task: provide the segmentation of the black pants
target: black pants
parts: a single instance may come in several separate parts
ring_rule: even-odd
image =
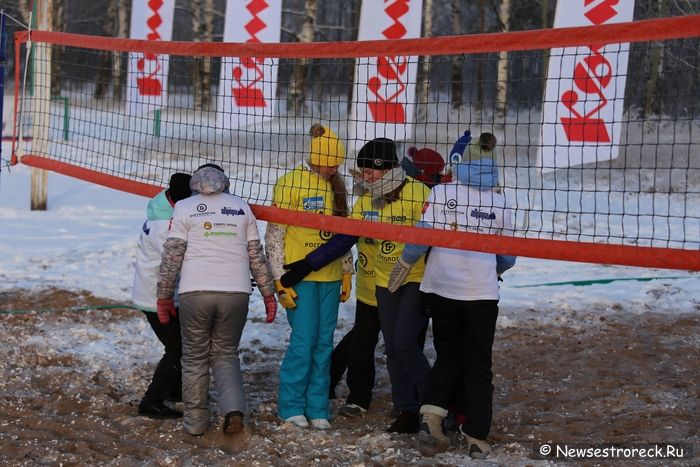
[[[347,381],[349,392],[346,402],[350,404],[356,404],[368,410],[371,401],[375,378],[375,350],[378,340],[380,328],[377,307],[357,300],[354,326],[340,341],[333,351],[331,359],[331,394],[347,368]]]
[[[141,401],[141,405],[161,406],[164,400],[178,401],[182,400],[182,371],[181,366],[182,348],[179,316],[171,317],[170,324],[161,324],[156,313],[143,311],[151,327],[159,340],[165,346],[165,352],[155,369],[152,380]]]
[[[425,332],[429,321],[424,310],[418,283],[411,282],[403,285],[395,293],[390,293],[387,288],[377,286],[376,291],[381,329],[385,345],[388,371],[392,387],[392,402],[397,411],[408,411],[418,413],[425,390],[430,370],[430,365],[423,352],[421,337]]]
[[[447,408],[455,401],[455,390],[463,386],[463,397],[459,398],[464,404],[463,411],[467,419],[462,426],[463,432],[475,438],[485,439],[489,433],[492,417],[493,391],[492,378],[492,348],[498,311],[498,300],[461,301],[453,300],[432,294],[431,299],[432,305],[433,336],[437,357],[429,376],[428,388],[422,403]]]

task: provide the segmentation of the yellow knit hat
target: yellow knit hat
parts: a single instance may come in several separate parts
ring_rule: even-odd
[[[341,165],[345,158],[345,147],[336,134],[329,128],[319,124],[314,124],[311,129],[310,157],[309,162],[314,165],[329,167],[333,167]]]

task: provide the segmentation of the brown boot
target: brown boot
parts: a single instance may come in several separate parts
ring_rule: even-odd
[[[223,423],[222,428],[223,433],[228,435],[238,433],[243,430],[243,414],[239,411],[234,411],[227,414]]]

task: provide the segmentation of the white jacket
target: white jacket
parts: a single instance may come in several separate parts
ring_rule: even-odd
[[[156,288],[159,269],[164,243],[168,236],[170,220],[173,212],[173,208],[165,195],[165,190],[149,202],[147,213],[148,219],[144,222],[139,239],[135,268],[134,280],[132,288],[132,302],[136,307],[145,311],[156,312]]]

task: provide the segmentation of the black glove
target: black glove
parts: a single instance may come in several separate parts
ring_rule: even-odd
[[[288,271],[281,276],[280,283],[285,287],[292,287],[301,281],[313,270],[311,263],[308,259],[304,258],[300,260],[283,266],[283,268]]]

